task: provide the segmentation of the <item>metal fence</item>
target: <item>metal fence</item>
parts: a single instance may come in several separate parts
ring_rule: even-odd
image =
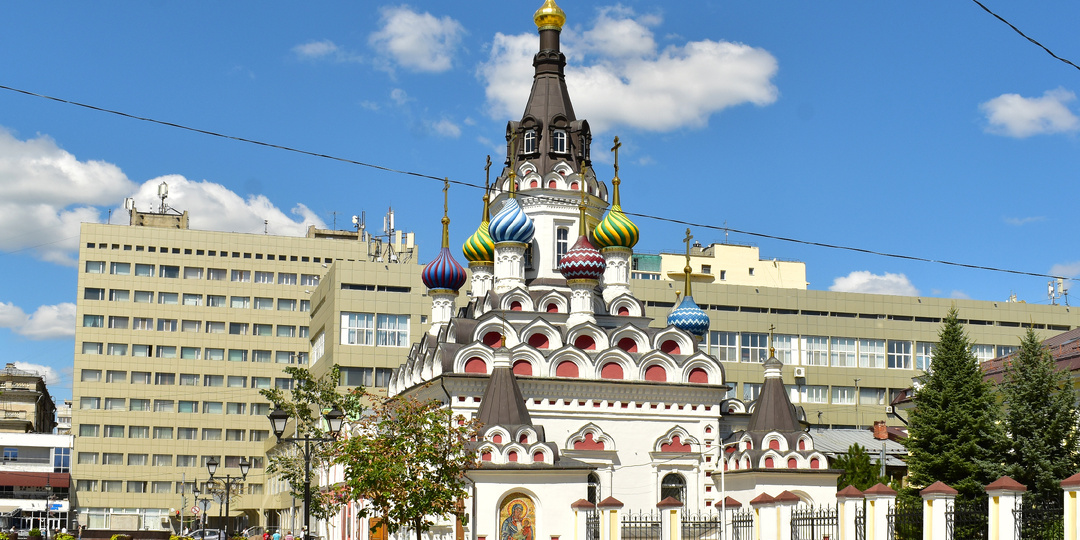
[[[735,540],[751,540],[754,538],[753,515],[753,511],[749,509],[742,511],[736,511],[732,513],[731,520],[732,538]]]
[[[685,540],[721,540],[723,537],[724,522],[719,511],[706,511],[692,514],[686,512],[681,519],[682,537]]]
[[[790,525],[792,540],[824,540],[829,539],[834,540],[840,537],[838,506],[822,506],[818,507],[808,506],[799,506],[792,510]]]
[[[985,540],[988,536],[988,499],[984,497],[975,501],[956,500],[946,511],[947,538],[969,540]]]
[[[598,511],[591,511],[586,514],[586,540],[600,540],[600,516]]]
[[[629,512],[621,517],[621,538],[628,540],[661,540],[661,518],[659,513],[655,512],[643,512],[637,513]]]
[[[896,540],[921,540],[923,536],[923,509],[921,501],[909,503],[899,503],[890,507],[887,515],[889,538]],[[865,537],[865,510],[862,511],[863,534]]]
[[[854,521],[855,536],[856,540],[866,540],[866,513],[865,500],[861,504],[857,505],[855,512]]]
[[[1013,511],[1015,522],[1014,540],[1058,540],[1064,537],[1064,514],[1063,495],[1059,493],[1052,496],[1024,496],[1022,501],[1018,501]]]

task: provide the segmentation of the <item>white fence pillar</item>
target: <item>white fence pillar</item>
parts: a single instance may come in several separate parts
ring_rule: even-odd
[[[1019,501],[1021,502],[1027,487],[1008,476],[1004,476],[984,487],[989,498],[988,511],[988,540],[1013,540],[1015,533],[1016,525],[1013,511]]]
[[[853,486],[848,486],[836,493],[836,497],[839,505],[838,512],[838,521],[840,532],[840,540],[856,540],[856,515],[863,504],[864,500],[864,496],[862,492]]]
[[[755,538],[758,540],[770,540],[778,538],[778,516],[775,499],[767,494],[763,493],[750,501],[754,514],[754,522]]]
[[[596,511],[596,505],[585,499],[580,499],[570,505],[574,513],[574,540],[585,540],[587,537],[587,523],[589,514]]]
[[[923,499],[923,540],[947,540],[947,508],[955,499],[958,492],[942,482],[938,481],[919,492]]]
[[[1064,520],[1065,540],[1080,540],[1080,495],[1080,472],[1062,481],[1061,486],[1064,491]]]
[[[791,540],[791,525],[792,513],[797,504],[801,502],[800,498],[791,492],[785,490],[775,497],[778,521],[777,519],[778,533],[777,537],[781,540]]]
[[[883,484],[879,483],[864,492],[865,499],[867,503],[866,518],[866,540],[889,540],[888,515],[890,508],[895,505],[896,492]]]
[[[608,497],[597,504],[597,508],[600,514],[600,528],[601,540],[620,540],[621,534],[619,515],[619,510],[625,505],[613,497]]]
[[[663,540],[681,540],[681,511],[683,508],[683,503],[674,498],[669,496],[659,502],[656,506],[660,514],[662,534],[661,535]]]

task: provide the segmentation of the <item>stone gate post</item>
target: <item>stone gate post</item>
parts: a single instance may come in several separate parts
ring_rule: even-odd
[[[801,500],[798,496],[789,491],[785,490],[774,498],[777,508],[777,518],[778,534],[777,538],[781,540],[791,540],[791,522],[793,510]]]
[[[619,517],[620,509],[625,505],[613,497],[609,497],[597,503],[597,508],[600,515],[600,528],[601,540],[620,540],[621,532]]]
[[[1064,492],[1064,520],[1065,540],[1080,540],[1080,496],[1080,472],[1062,481],[1061,486]]]
[[[888,514],[890,507],[895,505],[896,492],[883,484],[879,483],[864,492],[865,499],[867,503],[866,517],[867,521],[866,534],[867,540],[889,540],[888,521]]]
[[[762,494],[749,501],[754,513],[754,520],[755,538],[758,540],[769,540],[778,538],[778,518],[775,498],[763,492]]]
[[[669,496],[659,502],[656,506],[660,513],[661,525],[662,532],[661,536],[662,540],[681,540],[681,512],[683,508],[683,503],[674,498]]]
[[[1016,525],[1013,510],[1022,500],[1026,487],[1008,476],[1004,476],[984,487],[989,498],[988,511],[988,528],[989,540],[1011,540],[1015,534]]]
[[[947,540],[947,508],[955,499],[958,492],[942,482],[938,481],[923,489],[920,493],[923,499],[923,540]]]
[[[864,500],[864,496],[862,492],[853,486],[848,486],[836,493],[836,497],[839,504],[838,513],[838,519],[840,531],[840,540],[856,540],[856,515]]]
[[[574,513],[574,540],[585,540],[587,537],[587,519],[590,512],[596,511],[596,505],[585,499],[580,499],[570,505]]]

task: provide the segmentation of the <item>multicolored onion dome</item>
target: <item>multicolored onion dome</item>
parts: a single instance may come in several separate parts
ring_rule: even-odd
[[[437,257],[426,266],[422,273],[422,280],[429,289],[444,289],[456,291],[460,289],[466,281],[466,273],[464,269],[452,256],[448,247],[442,247]]]
[[[490,263],[494,261],[494,241],[489,231],[490,222],[484,220],[475,232],[465,242],[462,249],[465,257],[469,262],[476,263]]]
[[[620,205],[614,203],[609,212],[593,231],[593,242],[597,248],[616,247],[633,248],[639,240],[639,229],[623,212]]]
[[[508,197],[499,212],[491,221],[489,228],[490,235],[495,243],[510,242],[527,243],[531,241],[535,231],[535,227],[532,221],[524,211],[515,197]]]
[[[584,279],[597,280],[603,275],[606,265],[604,258],[596,248],[590,242],[586,235],[581,235],[573,247],[559,260],[558,268],[563,277],[569,280],[574,279]]]
[[[667,323],[696,336],[702,336],[708,331],[710,324],[710,320],[706,314],[696,303],[691,296],[685,296],[678,305],[669,314],[667,318]]]

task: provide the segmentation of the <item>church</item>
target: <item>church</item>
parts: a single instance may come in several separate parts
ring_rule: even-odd
[[[534,16],[539,36],[532,90],[521,119],[507,122],[505,165],[483,198],[479,226],[463,245],[472,290],[463,291],[468,275],[449,249],[449,222],[444,209],[442,249],[422,272],[431,302],[431,327],[391,376],[389,394],[441,400],[458,413],[480,420],[482,433],[477,449],[482,465],[468,474],[473,493],[463,509],[470,519],[436,528],[432,536],[500,540],[568,538],[597,525],[597,511],[616,508],[638,513],[678,505],[688,510],[720,512],[749,506],[756,497],[782,495],[813,504],[835,503],[835,474],[807,431],[800,411],[789,400],[781,380],[782,364],[775,357],[764,363],[762,395],[750,404],[728,398],[724,365],[698,347],[710,321],[693,299],[689,261],[691,230],[686,230],[687,268],[679,297],[663,324],[655,324],[630,289],[630,260],[640,232],[620,207],[619,142],[614,142],[614,175],[608,188],[591,167],[592,137],[588,121],[576,117],[564,79],[565,57],[560,50],[560,33],[567,17],[553,0],[547,0]]]

